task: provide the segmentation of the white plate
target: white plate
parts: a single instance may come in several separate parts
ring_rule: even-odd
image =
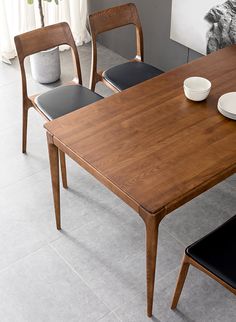
[[[236,120],[236,114],[233,114],[229,113],[221,108],[220,104],[218,104],[217,108],[218,106],[218,111],[224,116],[231,119]]]
[[[225,95],[221,96],[218,102],[218,109],[220,113],[229,118],[236,120],[236,92],[230,92],[232,93],[223,94]]]

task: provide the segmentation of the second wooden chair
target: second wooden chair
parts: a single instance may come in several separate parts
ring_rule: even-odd
[[[101,81],[115,92],[119,92],[144,81],[164,73],[155,67],[143,62],[144,58],[143,32],[137,9],[133,3],[130,3],[107,9],[90,15],[89,19],[92,38],[92,65],[90,83],[90,89],[94,91],[97,82]],[[98,35],[102,33],[113,29],[131,24],[136,26],[136,44],[137,50],[136,57],[131,61],[111,68],[104,71],[97,72],[97,45],[96,40]]]

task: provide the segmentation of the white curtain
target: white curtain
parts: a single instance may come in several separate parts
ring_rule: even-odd
[[[21,33],[40,27],[40,18],[38,8],[38,1],[34,0],[34,5],[27,4],[27,0],[0,0],[0,59],[12,59],[16,54],[14,44],[14,36]],[[47,25],[62,21],[65,21],[69,23],[71,27],[77,46],[90,41],[90,36],[86,27],[87,5],[87,0],[60,0],[57,6],[54,1],[51,2],[43,1],[45,21],[45,25]]]

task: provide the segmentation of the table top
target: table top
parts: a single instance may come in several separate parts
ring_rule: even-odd
[[[227,92],[236,91],[236,46],[231,46],[166,73],[150,80],[50,122],[46,123],[45,128],[52,134],[54,143],[107,186],[137,211],[141,208],[153,215],[164,210],[169,212],[221,181],[235,172],[236,166],[236,122],[223,117],[217,110],[217,102],[220,96]],[[212,90],[207,100],[199,103],[190,101],[185,98],[182,87],[184,79],[191,76],[200,76],[208,78],[212,83]]]

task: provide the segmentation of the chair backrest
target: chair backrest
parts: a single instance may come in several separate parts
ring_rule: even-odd
[[[50,49],[57,46],[63,45],[67,45],[71,47],[75,67],[76,77],[79,84],[82,84],[82,80],[80,64],[79,57],[76,45],[71,31],[69,25],[65,22],[60,23],[41,28],[15,36],[14,39],[20,65],[22,81],[23,99],[28,99],[26,77],[24,65],[24,61],[27,56],[31,55],[44,50]]]
[[[136,6],[132,3],[128,3],[123,5],[110,8],[94,13],[89,16],[89,20],[92,39],[93,50],[92,57],[92,67],[91,78],[97,77],[97,60],[97,50],[96,39],[97,35],[107,31],[128,25],[135,25],[136,29],[136,51],[137,49],[135,60],[143,61],[144,56],[143,35],[142,28],[140,20]]]

